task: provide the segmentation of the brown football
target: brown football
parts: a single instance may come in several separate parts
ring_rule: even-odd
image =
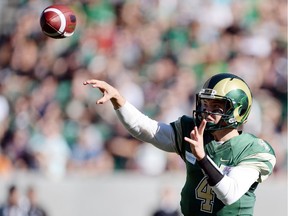
[[[75,30],[76,26],[76,17],[74,13],[68,6],[64,5],[52,5],[46,8],[45,8],[41,14],[40,21],[40,25],[43,33],[49,37],[59,39],[68,37],[72,36]]]

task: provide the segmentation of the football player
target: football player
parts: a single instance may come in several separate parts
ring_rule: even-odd
[[[102,104],[110,100],[114,106],[117,116],[126,128],[135,138],[152,144],[158,148],[168,152],[175,152],[185,161],[187,174],[186,181],[181,193],[181,211],[186,216],[207,216],[215,215],[220,216],[253,215],[253,210],[255,203],[255,190],[258,184],[265,180],[272,172],[276,162],[275,153],[267,142],[251,134],[239,132],[239,126],[246,122],[252,106],[252,94],[244,80],[237,76],[229,73],[220,73],[207,80],[202,89],[196,96],[196,108],[193,112],[193,116],[182,116],[176,121],[169,124],[158,122],[144,115],[125,99],[114,87],[103,81],[94,79],[85,81],[83,85],[90,85],[101,90],[104,95],[95,103]]]

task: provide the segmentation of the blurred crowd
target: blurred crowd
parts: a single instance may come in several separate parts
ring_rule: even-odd
[[[37,189],[33,186],[31,185],[24,189],[26,190],[22,192],[18,185],[14,184],[12,184],[7,187],[6,197],[4,201],[1,200],[0,207],[0,216],[48,216],[47,210],[43,207],[38,198],[38,193]]]
[[[95,101],[100,95],[100,91],[82,85],[83,81],[92,78],[103,79],[115,86],[132,104],[151,117],[168,123],[185,114],[190,116],[195,106],[195,95],[209,76],[221,72],[231,72],[245,79],[253,92],[254,102],[251,114],[243,130],[254,134],[268,141],[275,148],[277,159],[275,175],[285,173],[287,168],[287,0],[270,1],[266,0],[85,0],[74,1],[30,0],[1,0],[0,6],[0,176],[7,176],[16,171],[31,171],[54,178],[60,178],[66,175],[103,173],[128,170],[153,175],[169,171],[180,171],[184,169],[184,164],[176,154],[165,153],[148,144],[136,140],[129,135],[117,119],[111,104],[96,105]],[[75,12],[77,19],[77,27],[73,36],[63,39],[50,39],[42,33],[39,22],[40,15],[44,8],[55,3],[68,4]]]

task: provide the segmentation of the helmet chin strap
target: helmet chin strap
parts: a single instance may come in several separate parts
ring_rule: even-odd
[[[205,130],[209,130],[207,131],[214,130],[212,131],[217,130],[217,128],[216,130],[217,126],[219,125],[212,122],[207,122],[206,125]]]
[[[217,124],[216,124],[212,122],[207,122],[206,125],[205,130],[208,131],[215,131],[225,129],[232,128],[234,128],[230,126],[232,125],[227,125],[227,124],[223,118],[223,115]],[[211,114],[211,112],[203,112],[195,111],[194,109],[193,114],[195,120],[196,118],[196,124],[198,127],[203,119],[202,114]]]
[[[231,128],[231,126],[226,124],[226,126],[224,126],[221,124],[226,122],[221,118],[217,124],[216,124],[212,122],[207,122],[206,125],[205,130],[210,131],[215,131],[224,129]]]

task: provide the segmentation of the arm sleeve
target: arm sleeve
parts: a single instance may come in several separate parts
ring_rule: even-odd
[[[142,113],[131,104],[127,102],[120,108],[115,111],[119,119],[124,126],[129,132],[133,136],[138,139],[145,142],[153,144],[156,147],[167,152],[176,152],[175,137],[173,129],[170,124],[161,123],[154,120],[150,118]]]
[[[228,173],[214,186],[212,186],[213,191],[216,193],[218,199],[219,199],[226,205],[230,205],[237,201],[240,198],[246,193],[254,182],[256,182],[259,177],[259,172],[254,168],[249,167],[235,166],[237,167],[232,167]]]
[[[199,164],[208,178],[207,181],[208,183],[216,194],[218,199],[219,199],[226,205],[230,205],[235,202],[246,193],[254,182],[256,182],[259,177],[259,172],[255,168],[247,167],[242,166],[230,167],[225,175],[221,172],[217,165],[208,157],[210,156],[205,156],[202,160],[198,161]]]
[[[210,186],[214,186],[224,177],[223,173],[222,173],[214,162],[206,155],[205,156],[202,160],[198,161],[199,165],[208,177],[207,181]]]

